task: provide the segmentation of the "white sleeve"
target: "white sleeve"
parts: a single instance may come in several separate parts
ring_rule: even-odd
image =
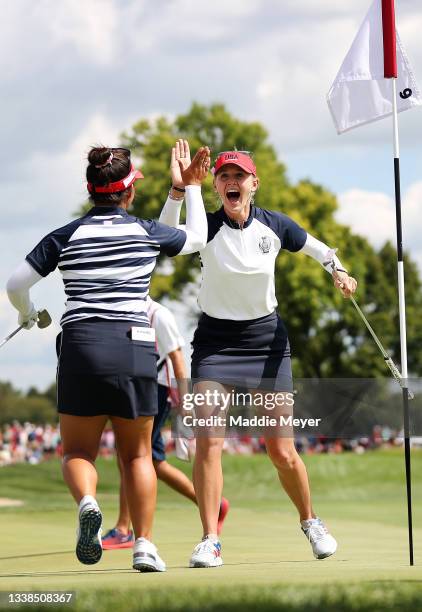
[[[330,247],[325,244],[308,233],[304,246],[298,251],[310,256],[319,262],[326,270],[328,272],[332,275],[332,269],[330,264],[324,265],[327,259],[327,254],[330,249]],[[334,259],[335,265],[338,271],[347,271],[342,264],[338,257],[334,254]]]
[[[34,307],[30,299],[29,288],[41,280],[43,278],[26,260],[21,263],[8,280],[6,288],[9,299],[13,306],[24,316],[28,315]]]
[[[154,314],[153,325],[156,331],[156,336],[160,354],[167,355],[185,345],[185,342],[178,329],[176,321],[171,311],[165,307],[159,307]]]
[[[159,222],[163,223],[171,227],[179,227],[180,214],[183,200],[173,200],[169,195],[159,217]]]
[[[207,219],[201,192],[201,186],[197,185],[188,185],[186,188],[186,224],[178,227],[186,232],[186,242],[179,254],[186,254],[193,253],[203,249],[207,243],[208,227]]]
[[[195,185],[188,185],[186,188],[186,225],[179,225],[181,207],[184,200],[174,200],[169,196],[160,214],[159,221],[172,227],[176,227],[186,232],[187,236],[185,244],[180,253],[181,254],[189,254],[201,250],[206,246],[208,230],[208,224],[200,187]]]

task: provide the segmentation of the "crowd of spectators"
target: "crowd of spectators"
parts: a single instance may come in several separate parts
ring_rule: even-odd
[[[24,463],[37,464],[42,461],[61,456],[61,443],[58,425],[36,425],[28,422],[22,423],[15,421],[11,424],[7,424],[0,428],[0,467],[17,463]],[[298,437],[295,442],[299,452],[305,454],[353,452],[360,454],[373,449],[401,446],[403,442],[403,434],[388,427],[374,426],[371,436],[352,439],[330,439],[323,436],[307,437]],[[266,451],[263,438],[245,435],[234,438],[229,437],[225,440],[224,449],[227,454],[234,454],[249,455]],[[112,428],[106,428],[102,435],[100,447],[100,457],[113,458],[115,453],[114,436]],[[166,446],[166,452],[170,454],[174,453],[175,446],[170,427],[162,431]],[[422,446],[422,439],[412,438],[412,446]]]
[[[61,455],[61,445],[60,434],[58,426],[49,424],[44,425],[37,425],[27,422],[22,424],[14,420],[12,424],[5,424],[0,430],[0,467],[14,463],[21,463],[26,462],[32,464],[37,464],[43,460],[47,460],[53,457]]]

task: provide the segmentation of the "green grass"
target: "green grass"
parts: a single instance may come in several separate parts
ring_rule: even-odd
[[[280,489],[274,469],[265,456],[224,457],[225,493],[232,505],[223,534],[223,568],[195,571],[186,567],[192,548],[200,538],[200,525],[196,506],[160,484],[154,539],[169,568],[166,574],[139,574],[131,570],[131,551],[106,551],[98,566],[81,566],[74,556],[76,508],[62,481],[59,464],[53,461],[36,466],[12,466],[0,470],[0,496],[23,499],[25,506],[15,508],[0,508],[3,529],[0,547],[0,590],[74,590],[76,594],[75,610],[193,611],[198,610],[242,611],[257,610],[367,610],[417,610],[422,608],[422,493],[419,484],[422,473],[422,453],[412,454],[414,506],[415,567],[408,566],[407,529],[403,455],[401,451],[367,453],[362,456],[349,454],[309,456],[305,459],[311,480],[315,510],[324,518],[339,541],[339,550],[335,556],[324,561],[314,561],[307,542],[299,530],[293,506]],[[113,525],[117,507],[118,473],[113,461],[98,461],[100,480],[98,498],[104,513],[106,528]],[[178,466],[190,472],[190,466],[174,460]]]

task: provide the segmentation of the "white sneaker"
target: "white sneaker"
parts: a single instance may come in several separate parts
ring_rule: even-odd
[[[162,572],[166,571],[166,566],[164,561],[159,557],[156,546],[144,537],[141,537],[136,539],[133,550],[133,569],[142,572]]]
[[[79,561],[84,564],[94,564],[98,562],[102,555],[101,531],[102,519],[102,515],[96,500],[91,496],[85,496],[81,501],[79,507],[79,527],[77,531],[77,536],[76,555]]]
[[[211,539],[206,536],[195,548],[190,559],[189,567],[194,568],[205,568],[223,566],[223,561],[221,555],[221,543],[217,540]]]
[[[303,521],[301,521],[301,526],[302,530],[311,544],[314,556],[317,559],[323,559],[328,557],[335,553],[337,548],[337,543],[333,536],[328,531],[323,522],[317,516],[316,518]]]

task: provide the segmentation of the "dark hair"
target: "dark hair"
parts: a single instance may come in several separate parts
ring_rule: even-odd
[[[95,187],[100,187],[121,180],[127,176],[131,169],[130,150],[123,148],[111,148],[103,146],[92,147],[88,154],[88,160],[89,164],[86,171],[86,176],[87,182],[91,183],[94,188],[89,197],[92,202],[97,205],[114,205],[119,204],[124,198],[128,189],[113,193],[95,193]]]

